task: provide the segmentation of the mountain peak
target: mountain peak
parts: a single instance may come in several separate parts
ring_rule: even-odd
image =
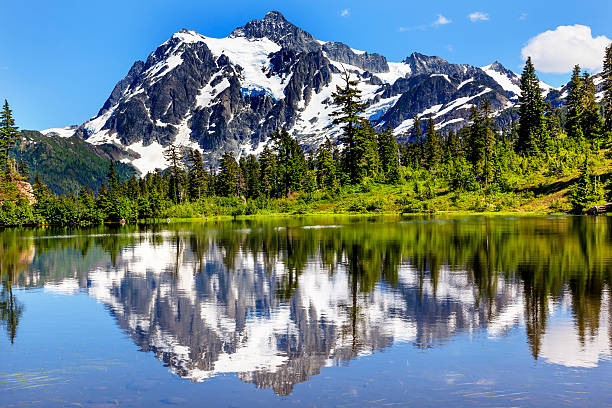
[[[288,21],[279,11],[270,11],[265,16],[263,20],[253,20],[241,27],[236,28],[229,37],[266,38],[276,43],[282,47],[302,52],[303,51],[310,52],[320,50],[320,45],[312,35]]]
[[[491,64],[485,67],[482,68],[486,70],[491,70],[502,73],[506,73],[509,72],[500,62],[496,60]]]
[[[282,13],[278,11],[270,11],[265,15],[264,20],[282,21],[287,22],[288,22]]]

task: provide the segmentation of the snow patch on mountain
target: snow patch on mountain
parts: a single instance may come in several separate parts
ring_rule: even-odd
[[[78,126],[74,125],[70,126],[69,126],[62,128],[51,128],[40,131],[43,135],[47,136],[51,136],[55,135],[63,138],[67,138],[73,136]]]
[[[140,141],[126,146],[126,150],[136,152],[140,157],[134,160],[126,159],[121,160],[122,162],[130,164],[133,166],[144,175],[149,172],[153,172],[158,168],[162,169],[167,167],[169,164],[164,155],[165,148],[157,142],[154,142],[146,146],[142,143],[144,141]]]
[[[493,64],[482,67],[481,68],[484,72],[496,81],[504,90],[512,93],[518,97],[521,93],[520,86],[520,82],[517,75],[510,77],[503,73],[499,72],[493,68],[494,64]]]
[[[388,62],[389,72],[385,73],[376,73],[375,75],[384,82],[389,84],[393,84],[396,80],[400,78],[404,78],[412,74],[411,67],[407,64],[403,62]]]
[[[241,79],[241,85],[243,89],[250,93],[267,93],[276,100],[284,99],[284,89],[289,79],[275,75],[267,75],[271,66],[269,56],[282,48],[279,45],[266,38],[256,39],[249,39],[245,37],[229,37],[218,39],[201,36],[203,40],[216,58],[222,55],[226,55],[233,64],[238,65],[242,68]]]

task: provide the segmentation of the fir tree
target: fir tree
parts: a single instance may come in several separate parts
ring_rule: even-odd
[[[431,170],[435,168],[440,162],[442,154],[441,150],[440,141],[435,126],[432,115],[428,120],[428,126],[426,134],[425,147],[425,160],[427,169]]]
[[[29,169],[27,162],[20,160],[18,164],[17,169],[19,173],[23,178],[27,180],[30,176]]]
[[[317,175],[317,182],[320,187],[326,191],[332,193],[338,189],[339,183],[338,183],[336,163],[334,157],[334,147],[328,137],[326,141],[318,148],[316,161]]]
[[[369,122],[370,121],[364,121],[362,125],[357,131],[356,139],[357,141],[354,151],[357,166],[356,175],[357,178],[352,181],[359,183],[366,177],[377,180],[380,173],[380,161],[377,143],[377,136],[375,131]]]
[[[415,114],[413,121],[413,126],[411,130],[410,138],[411,142],[408,146],[409,153],[411,158],[411,163],[416,167],[421,166],[423,161],[425,157],[425,153],[421,122],[419,116]]]
[[[582,167],[580,177],[577,183],[573,184],[570,190],[570,200],[574,212],[581,213],[590,208],[596,205],[602,201],[604,197],[602,185],[599,176],[594,174],[589,167],[587,158],[586,157]]]
[[[351,183],[359,183],[359,172],[358,163],[359,159],[358,148],[358,130],[363,124],[365,119],[358,115],[366,109],[366,105],[360,102],[361,92],[357,87],[358,82],[350,79],[350,73],[344,71],[343,78],[345,83],[344,87],[337,86],[336,91],[332,95],[334,103],[339,109],[332,113],[333,118],[333,124],[341,125],[343,128],[343,133],[340,139],[344,145],[345,168],[349,172]]]
[[[169,185],[169,192],[170,198],[174,203],[178,203],[182,202],[183,196],[183,155],[182,148],[174,144],[170,144],[164,152],[164,157],[170,163],[169,170],[170,174]]]
[[[207,194],[208,186],[208,175],[205,169],[202,157],[202,155],[198,149],[190,149],[187,154],[188,162],[188,175],[189,195],[192,200],[199,200]]]
[[[518,138],[516,146],[517,151],[525,155],[533,155],[539,152],[538,142],[543,125],[542,120],[543,116],[541,91],[538,78],[535,73],[535,69],[533,65],[530,57],[528,58],[521,77],[521,94],[519,98],[519,116]]]
[[[610,133],[609,137],[612,138],[612,43],[606,49],[604,58],[602,75],[603,79],[603,97],[602,104],[604,109],[605,127],[605,131]]]
[[[240,168],[232,152],[227,151],[223,153],[220,162],[220,170],[217,179],[218,187],[218,191],[220,195],[228,197],[235,196],[240,196],[241,184],[241,179]]]
[[[286,129],[272,133],[271,137],[276,154],[277,162],[278,179],[280,184],[281,191],[284,196],[288,196],[293,192],[301,190],[307,170],[307,166],[305,156],[303,150],[294,138],[290,136]]]
[[[261,186],[261,192],[267,197],[275,197],[277,192],[277,173],[276,158],[270,148],[266,145],[259,158],[259,163]]]
[[[248,198],[255,198],[259,196],[261,191],[260,172],[259,164],[255,155],[252,154],[246,157],[242,157],[239,162],[244,181],[245,196]]]
[[[582,128],[583,98],[583,88],[580,76],[580,68],[577,64],[573,70],[572,76],[568,86],[568,94],[566,103],[567,109],[567,118],[565,127],[567,135],[575,140],[581,140],[584,136]]]
[[[584,135],[587,140],[594,141],[601,137],[602,123],[599,111],[599,107],[596,101],[595,94],[595,86],[592,77],[585,71],[581,79],[582,113],[580,120],[581,127]]]
[[[382,171],[386,182],[393,184],[400,181],[398,145],[393,133],[393,130],[389,125],[386,129],[378,134],[378,148]]]
[[[5,100],[2,111],[0,113],[0,164],[6,176],[10,176],[11,172],[9,166],[9,153],[15,146],[15,144],[19,137],[18,128],[15,123],[11,110],[7,101]]]

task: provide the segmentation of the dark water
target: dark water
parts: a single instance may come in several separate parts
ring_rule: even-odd
[[[470,218],[463,219],[417,218],[357,218],[289,219],[86,230],[24,230],[0,232],[0,271],[2,279],[0,302],[0,406],[330,406],[612,406],[612,217]]]

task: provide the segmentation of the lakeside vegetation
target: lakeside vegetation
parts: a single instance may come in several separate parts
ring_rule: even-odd
[[[129,179],[121,177],[111,161],[105,183],[96,191],[89,186],[65,195],[54,195],[36,174],[31,198],[17,184],[27,176],[28,165],[10,158],[19,136],[7,102],[0,118],[0,161],[4,164],[0,186],[0,225],[93,225],[105,222],[134,222],[153,219],[251,215],[341,213],[412,213],[446,211],[473,212],[496,212],[501,211],[583,213],[590,207],[612,200],[612,45],[606,51],[603,76],[604,98],[597,102],[592,76],[575,66],[565,106],[559,109],[545,102],[531,59],[527,60],[522,76],[518,120],[500,129],[494,128],[493,114],[488,101],[471,108],[469,126],[459,130],[442,133],[434,124],[433,117],[415,117],[410,142],[398,145],[391,128],[375,129],[360,115],[367,107],[361,103],[357,83],[346,73],[344,87],[338,87],[333,99],[337,107],[332,123],[341,127],[341,150],[328,139],[316,151],[306,152],[284,128],[271,134],[271,142],[258,157],[251,155],[237,159],[231,151],[221,156],[218,172],[206,167],[200,152],[171,145],[165,150],[169,168]]]

